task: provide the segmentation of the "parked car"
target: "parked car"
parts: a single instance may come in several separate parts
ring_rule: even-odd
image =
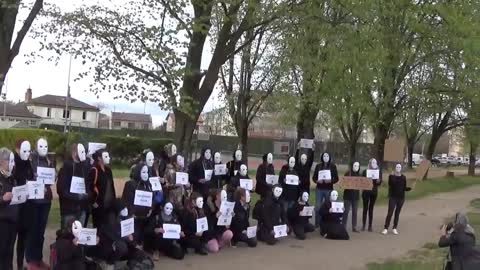
[[[437,167],[441,164],[439,159],[437,157],[433,157],[431,161],[433,167]]]
[[[450,165],[456,165],[457,163],[457,161],[455,157],[450,156],[450,157],[447,158],[447,164]]]
[[[448,163],[448,158],[446,157],[439,157],[438,159],[440,163],[440,164],[445,165],[449,164]]]
[[[468,166],[470,162],[470,161],[469,157],[464,157],[463,160],[462,164]]]
[[[454,161],[454,164],[460,166],[464,164],[464,157],[459,157],[455,158],[456,164]]]
[[[412,154],[412,165],[416,166],[420,165],[420,163],[424,160],[424,156],[420,154],[414,154],[416,153]],[[405,163],[408,163],[408,159],[409,158],[405,159]]]

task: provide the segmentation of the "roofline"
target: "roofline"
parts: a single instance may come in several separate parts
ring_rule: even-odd
[[[30,101],[30,102],[24,104],[27,106],[38,106],[42,105],[48,107],[61,108],[65,108],[65,106],[61,106],[50,104],[43,103],[39,102],[34,102]],[[80,109],[86,111],[93,111],[97,112],[101,111],[100,109],[93,106],[91,107],[93,108],[87,108],[83,107],[73,106],[69,104],[68,107],[71,108],[76,109]]]

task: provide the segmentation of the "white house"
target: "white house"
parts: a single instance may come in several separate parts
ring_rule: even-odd
[[[42,118],[41,124],[65,125],[65,118],[68,118],[68,124],[71,126],[75,126],[93,128],[98,128],[99,113],[99,109],[96,107],[83,102],[71,97],[68,100],[68,110],[66,110],[66,97],[62,96],[48,95],[44,95],[36,98],[32,98],[32,89],[28,88],[25,94],[25,100],[24,104],[26,105],[30,112]]]
[[[110,128],[113,129],[134,129],[151,130],[153,125],[152,122],[152,118],[150,114],[128,113],[112,112]]]

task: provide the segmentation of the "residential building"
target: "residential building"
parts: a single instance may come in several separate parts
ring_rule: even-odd
[[[48,95],[44,95],[36,98],[32,98],[32,89],[28,88],[25,94],[25,100],[23,104],[27,107],[29,111],[38,116],[41,117],[41,124],[64,125],[66,118],[68,126],[75,126],[93,128],[98,128],[99,110],[97,107],[88,104],[71,97],[68,98],[68,106],[66,106],[67,100],[65,96]]]
[[[166,118],[166,131],[169,132],[174,132],[175,130],[175,117],[174,113],[169,113]],[[207,130],[205,128],[205,123],[204,118],[201,114],[197,120],[196,128],[197,128],[199,133],[203,134],[207,134]]]
[[[149,130],[153,128],[152,119],[150,114],[126,113],[112,112],[111,121],[110,125],[111,129],[138,129]]]
[[[103,113],[99,113],[99,117],[98,128],[103,129],[111,129],[110,123],[111,125],[111,119],[109,115]]]
[[[2,102],[0,105],[0,116],[1,114],[0,128],[13,128],[11,127],[20,128],[38,128],[40,124],[41,119],[42,118],[30,112],[27,107],[23,104],[15,104],[6,102]]]

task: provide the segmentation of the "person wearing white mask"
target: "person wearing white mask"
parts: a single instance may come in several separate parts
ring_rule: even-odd
[[[177,155],[177,148],[175,144],[171,143],[170,143],[166,145],[165,145],[164,149],[160,154],[159,164],[158,171],[160,177],[164,177],[165,172],[167,168],[167,165],[173,163]]]
[[[151,250],[155,255],[157,251],[163,253],[167,256],[174,259],[181,260],[183,259],[185,254],[179,242],[181,239],[169,239],[162,237],[165,233],[164,224],[168,224],[179,225],[179,221],[174,211],[174,207],[172,203],[168,202],[163,206],[163,209],[157,211],[149,218],[149,222],[145,230],[146,237],[147,237],[153,240],[153,250]],[[179,237],[184,238],[185,234],[181,232]],[[158,257],[154,255],[154,260],[158,260]],[[149,249],[145,251],[150,252]]]
[[[309,192],[304,191],[299,198],[292,208],[289,209],[288,214],[289,223],[291,224],[294,233],[297,239],[302,240],[306,240],[306,233],[314,232],[315,228],[309,221],[310,216],[304,216],[301,214],[305,207],[309,207],[311,205],[308,203],[309,197]]]
[[[332,158],[329,153],[326,152],[321,155],[320,159],[320,163],[317,164],[315,168],[312,180],[316,185],[316,201],[315,205],[317,214],[322,204],[328,200],[330,194],[333,189],[335,184],[339,181],[337,168],[335,164],[333,163]],[[320,171],[329,171],[331,179],[319,180],[318,176]],[[319,227],[321,220],[321,215],[315,215],[315,226]]]
[[[280,185],[274,185],[272,189],[272,195],[263,200],[259,200],[256,204],[253,211],[253,218],[258,221],[258,229],[257,236],[258,240],[264,242],[269,245],[273,245],[277,243],[278,240],[274,238],[274,226],[283,225],[287,225],[287,215],[282,204],[280,200],[283,190]]]
[[[0,238],[2,242],[0,246],[0,269],[4,269],[13,270],[13,258],[17,224],[18,220],[18,205],[9,205],[13,197],[12,190],[13,187],[17,186],[16,182],[12,174],[15,163],[14,160],[14,154],[6,148],[0,148]]]
[[[173,204],[174,210],[178,216],[182,216],[183,211],[184,207],[183,203],[186,195],[186,190],[184,186],[176,184],[176,172],[185,172],[184,161],[184,157],[180,155],[176,155],[170,159],[170,163],[166,167],[164,174],[165,182],[164,191],[166,194],[166,200]]]
[[[300,143],[297,149],[295,157],[296,162],[295,166],[295,170],[299,176],[300,184],[300,188],[301,192],[308,192],[310,195],[310,186],[311,170],[313,165],[315,144],[313,144],[313,149],[300,148]]]
[[[279,183],[282,187],[283,190],[281,198],[282,202],[284,206],[284,211],[287,212],[295,203],[298,199],[300,195],[300,189],[298,175],[295,169],[296,162],[295,157],[289,157],[286,163],[282,168],[279,174]],[[297,179],[296,183],[292,183],[287,181],[287,177],[296,177]]]
[[[209,195],[209,190],[210,182],[212,178],[214,167],[214,162],[212,158],[212,150],[209,146],[204,146],[201,151],[201,155],[199,159],[195,160],[189,167],[189,179],[192,185],[193,191],[201,194],[206,202]]]
[[[368,231],[371,232],[373,231],[373,215],[375,203],[377,199],[378,193],[378,188],[382,182],[382,175],[376,159],[372,158],[369,162],[368,168],[362,173],[363,177],[367,177],[367,171],[370,170],[374,171],[374,170],[378,171],[378,175],[377,179],[369,179],[373,182],[373,186],[372,190],[366,190],[362,191],[363,210],[362,223],[362,230],[365,231],[367,223],[367,213],[368,215]]]
[[[243,163],[244,165],[243,158],[243,154],[242,150],[238,149],[234,151],[233,156],[233,160],[229,161],[227,164],[227,168],[229,177],[228,182],[234,177],[235,177],[240,169],[240,167]]]
[[[267,175],[275,175],[275,171],[273,163],[273,154],[271,153],[267,153],[269,154],[264,154],[262,158],[262,163],[258,166],[256,174],[256,181],[255,192],[260,195],[261,198],[266,198],[267,194],[267,193],[271,192],[272,186],[267,183],[266,180]]]
[[[87,182],[93,183],[93,198],[92,209],[93,225],[97,228],[110,221],[111,220],[115,219],[115,214],[114,203],[116,198],[116,194],[112,171],[110,167],[111,159],[109,152],[105,149],[99,149],[92,156],[94,163],[87,177]]]
[[[257,242],[256,237],[250,238],[247,235],[247,228],[250,227],[250,207],[251,195],[249,191],[242,188],[236,190],[234,195],[235,199],[234,215],[232,219],[231,227],[232,233],[233,231],[232,245],[235,246],[240,242],[246,243],[249,247],[257,247]]]
[[[395,168],[395,172],[389,176],[388,187],[389,185],[389,193],[388,191],[389,202],[388,211],[385,223],[384,229],[381,233],[385,235],[388,234],[388,230],[390,226],[391,219],[394,213],[393,234],[397,235],[399,234],[397,229],[399,224],[400,213],[402,208],[405,201],[405,192],[411,190],[411,188],[407,186],[406,176],[402,174],[402,164],[397,164]]]
[[[234,199],[234,194],[237,188],[241,186],[240,185],[241,179],[250,179],[249,175],[248,174],[248,167],[244,164],[242,164],[239,169],[236,176],[232,178],[232,179],[228,185],[227,187],[228,197],[229,199],[233,201]]]
[[[208,230],[201,232],[197,232],[197,219],[208,217],[205,212],[204,201],[203,196],[198,193],[193,192],[190,197],[186,205],[186,213],[184,221],[182,227],[185,233],[185,238],[182,244],[185,250],[188,248],[194,249],[196,254],[203,255],[208,255],[208,252],[206,248],[206,244],[214,237],[211,231],[213,224],[208,223]]]
[[[89,203],[93,196],[93,184],[86,181],[91,165],[86,162],[86,152],[84,146],[81,144],[73,144],[71,147],[71,158],[64,161],[63,166],[58,173],[57,192],[59,196],[61,220],[62,228],[65,228],[67,220],[71,220],[72,219],[80,221],[85,228],[87,224],[87,212],[89,209]],[[71,189],[72,181],[74,177],[78,187],[82,182],[85,187],[85,192],[81,193],[71,192],[77,190]]]
[[[87,265],[87,261],[84,254],[87,247],[80,245],[78,239],[80,232],[83,227],[80,221],[74,220],[69,220],[67,223],[67,227],[58,231],[57,232],[57,237],[56,241],[54,245],[56,250],[57,255],[57,259],[55,267],[55,270],[70,270],[89,269]],[[48,268],[28,268],[31,269],[50,269]]]
[[[344,208],[340,211],[335,211],[332,207],[332,202],[338,202],[338,193],[336,190],[332,190],[329,195],[328,200],[321,206],[320,213],[322,216],[320,227],[320,234],[324,237],[328,239],[337,240],[349,240],[350,238],[343,223],[343,216]]]
[[[224,175],[216,175],[215,172],[210,182],[210,193],[214,192],[216,190],[221,189],[225,184],[226,186],[228,176],[227,175],[228,173]],[[224,164],[222,162],[222,157],[220,152],[215,152],[214,157],[214,165]]]
[[[358,205],[360,194],[359,190],[345,189],[343,195],[345,210],[343,218],[343,223],[346,229],[348,222],[348,217],[351,209],[352,215],[352,231],[358,233],[357,226],[357,219]],[[356,176],[356,177],[360,176],[360,162],[354,162],[351,166],[349,171],[345,173],[345,176]]]
[[[50,211],[52,198],[53,196],[50,184],[45,184],[44,199],[29,200],[30,208],[32,209],[30,212],[30,223],[36,226],[30,226],[27,237],[27,241],[25,255],[28,264],[28,268],[35,269],[35,267],[41,269],[45,269],[49,267],[43,260],[43,254],[44,236]],[[31,164],[34,175],[34,181],[39,181],[37,173],[38,168],[51,168],[55,169],[55,165],[48,156],[48,141],[44,138],[40,138],[36,144],[36,151],[32,152],[31,157]]]
[[[208,241],[207,246],[208,251],[212,253],[217,253],[223,248],[229,245],[233,236],[232,232],[229,225],[218,225],[218,220],[222,214],[220,210],[222,202],[228,201],[226,191],[222,190],[218,190],[212,197],[212,204],[208,204],[203,208],[207,210],[206,212],[208,219],[209,223],[212,228],[211,232],[212,232],[214,237]],[[228,214],[233,216],[233,212]]]

